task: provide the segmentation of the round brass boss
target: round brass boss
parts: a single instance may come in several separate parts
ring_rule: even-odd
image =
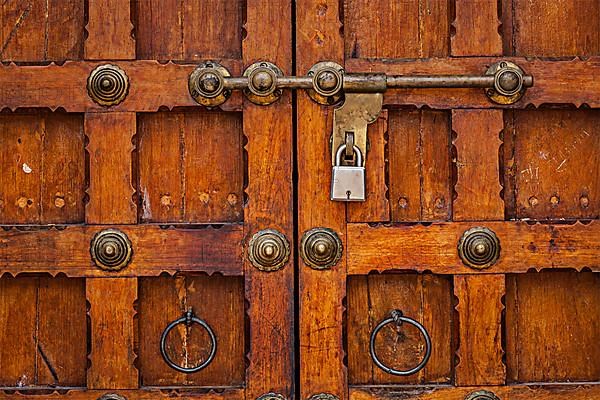
[[[342,243],[335,231],[328,228],[314,228],[305,232],[302,237],[300,245],[300,254],[305,263],[311,268],[319,270],[328,269],[337,264],[341,257],[343,248]]]
[[[260,61],[249,66],[244,72],[243,76],[248,77],[248,87],[244,89],[244,93],[249,100],[254,104],[263,105],[271,104],[276,101],[281,97],[282,93],[281,89],[277,89],[277,77],[283,76],[283,72],[274,64],[266,61]]]
[[[229,71],[219,63],[211,61],[207,61],[199,64],[189,76],[188,85],[189,92],[196,102],[207,107],[215,107],[224,103],[231,95],[231,91],[224,89],[224,77],[230,77]]]
[[[126,234],[116,229],[107,229],[97,233],[91,240],[90,248],[90,252],[92,260],[97,267],[103,270],[110,271],[118,271],[126,267],[131,260],[133,251],[131,242]]]
[[[469,267],[476,269],[484,269],[489,267],[496,263],[500,255],[500,241],[493,231],[484,227],[474,227],[464,232],[458,243],[458,254],[464,264]]]
[[[338,400],[340,399],[336,396],[332,394],[328,393],[320,393],[310,396],[308,400]]]
[[[115,65],[109,64],[97,66],[90,74],[88,78],[87,85],[88,94],[93,101],[98,104],[106,107],[116,105],[122,102],[127,96],[129,88],[129,83],[127,75],[122,69]]]
[[[313,83],[313,89],[307,91],[312,100],[320,104],[329,105],[337,103],[342,99],[343,95],[342,91],[343,87],[343,82],[344,70],[342,66],[333,62],[319,62],[311,67],[307,74],[308,76],[312,77]]]
[[[482,390],[475,392],[471,393],[465,397],[465,400],[500,400],[494,393],[486,390]]]
[[[490,66],[485,74],[490,75],[494,75],[494,88],[487,89],[486,93],[489,98],[496,103],[501,104],[512,104],[521,99],[525,92],[525,88],[523,83],[524,79],[524,71],[517,65],[508,61],[501,61]]]
[[[262,271],[269,272],[275,271],[280,269],[288,262],[290,255],[290,246],[286,237],[281,233],[275,230],[269,229],[259,231],[253,235],[249,243],[248,250],[248,257],[253,266]]]

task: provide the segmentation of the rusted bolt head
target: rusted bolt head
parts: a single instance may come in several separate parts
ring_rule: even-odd
[[[272,87],[274,83],[272,75],[265,71],[258,71],[253,75],[252,80],[253,85],[258,91],[263,92],[268,92]]]
[[[216,92],[219,88],[221,84],[220,79],[218,75],[212,72],[207,72],[201,76],[199,82],[199,88],[206,93],[212,94]]]
[[[329,92],[333,90],[337,87],[339,83],[338,78],[333,72],[329,71],[321,71],[316,78],[316,82],[320,89],[326,92]]]

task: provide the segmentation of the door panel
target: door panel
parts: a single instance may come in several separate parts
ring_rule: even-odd
[[[220,62],[235,76],[256,61],[267,59],[291,75],[291,1],[206,1],[102,0],[54,1],[5,1],[1,6],[0,88],[0,293],[0,398],[14,398],[33,394],[59,397],[122,399],[171,397],[256,398],[272,392],[276,399],[291,398],[294,392],[293,361],[293,279],[292,103],[290,93],[284,94],[277,104],[267,108],[248,103],[239,92],[220,107],[207,108],[196,102],[190,93],[189,78],[200,62]],[[190,368],[210,358],[211,336],[188,314],[190,310],[214,332],[216,353],[204,370],[186,374],[168,366],[161,353],[161,336],[170,323],[184,317],[165,337],[164,352],[174,363]],[[284,260],[272,271],[248,255],[277,232]],[[277,46],[263,46],[270,40],[277,40]],[[277,10],[267,16],[261,10]],[[109,68],[104,76],[97,68]]]
[[[298,75],[306,72],[316,61],[331,60],[343,65],[346,73],[386,73],[401,76],[482,74],[492,63],[509,59],[535,78],[522,100],[502,106],[492,102],[481,89],[388,88],[383,97],[383,109],[377,120],[368,126],[366,162],[366,202],[346,203],[329,201],[332,149],[330,139],[334,107],[317,106],[303,93],[298,93],[299,220],[300,376],[303,399],[377,399],[393,397],[411,399],[584,399],[600,397],[596,367],[599,332],[597,321],[598,229],[598,149],[596,121],[600,89],[585,77],[598,54],[600,18],[598,2],[453,1],[314,1],[296,3]],[[418,364],[425,354],[426,341],[406,320],[399,327],[390,311],[396,308],[423,325],[431,337],[432,354],[424,369],[408,376],[396,376],[379,367],[371,356],[370,341],[380,322],[389,319],[374,343],[374,352],[385,365],[408,369]],[[315,269],[305,246],[316,229],[331,229],[339,239],[342,257],[333,265]],[[483,226],[498,238],[499,259],[483,267],[469,266],[463,243]],[[575,87],[587,89],[576,94]]]

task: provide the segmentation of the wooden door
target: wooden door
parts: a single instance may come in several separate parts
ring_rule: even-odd
[[[12,0],[1,2],[0,95],[0,337],[0,398],[12,399],[34,394],[59,398],[95,399],[222,398],[290,398],[293,392],[293,294],[292,135],[291,94],[285,93],[277,104],[260,108],[236,94],[223,106],[209,110],[195,102],[188,89],[188,76],[202,62],[219,62],[235,76],[253,62],[268,58],[290,75],[292,64],[291,2],[287,0]],[[160,338],[170,322],[183,318],[165,337],[164,351],[173,364],[189,369],[207,363],[215,345],[215,358],[198,372],[183,373],[169,367],[161,355]],[[186,316],[188,309],[214,332],[214,345],[206,329]],[[264,45],[275,38],[278,46]]]
[[[375,72],[393,75],[482,74],[495,62],[511,60],[533,76],[534,84],[519,102],[504,107],[491,102],[483,89],[398,89],[385,92],[383,112],[368,129],[369,149],[366,155],[367,200],[356,204],[330,201],[332,108],[316,105],[305,93],[298,93],[298,187],[300,255],[315,233],[321,231],[320,265],[313,265],[309,256],[299,261],[299,288],[300,382],[302,399],[326,400],[337,399],[373,400],[386,398],[431,400],[600,399],[600,182],[600,68],[600,3],[596,0],[566,1],[476,0],[405,1],[385,0],[304,0],[296,3],[297,71],[302,75],[317,61],[330,60],[343,65],[346,72]],[[376,366],[369,353],[372,331],[396,309],[423,326],[431,338],[431,356],[424,369],[407,376],[395,376]],[[406,322],[399,326],[392,320],[375,336],[374,351],[383,364],[401,371],[414,367],[425,357],[426,343],[423,334]],[[470,235],[486,235],[487,243],[470,249],[494,260],[490,265],[470,267],[459,257],[459,242]],[[335,235],[340,239],[343,252],[336,254]]]

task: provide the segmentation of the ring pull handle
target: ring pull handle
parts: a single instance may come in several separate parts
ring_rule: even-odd
[[[201,370],[209,365],[215,357],[217,344],[216,337],[211,327],[203,320],[195,316],[192,309],[189,309],[182,317],[169,323],[161,335],[160,344],[160,351],[163,358],[167,365],[179,372],[190,374]],[[210,353],[206,360],[196,366],[189,368],[181,366],[172,361],[166,351],[166,343],[167,337],[171,330],[180,324],[184,324],[189,327],[193,325],[194,323],[199,325],[205,329],[209,335],[211,343],[211,348]]]
[[[401,310],[393,310],[388,318],[381,321],[374,329],[371,334],[370,341],[370,354],[373,361],[376,365],[387,373],[398,376],[406,376],[414,374],[418,372],[425,367],[431,355],[432,347],[430,336],[424,326],[412,318],[406,317],[403,314]],[[390,323],[394,323],[398,327],[405,323],[415,326],[421,333],[425,340],[426,349],[424,357],[418,365],[413,368],[406,370],[398,370],[384,365],[378,357],[375,348],[375,343],[377,335],[382,328]]]

